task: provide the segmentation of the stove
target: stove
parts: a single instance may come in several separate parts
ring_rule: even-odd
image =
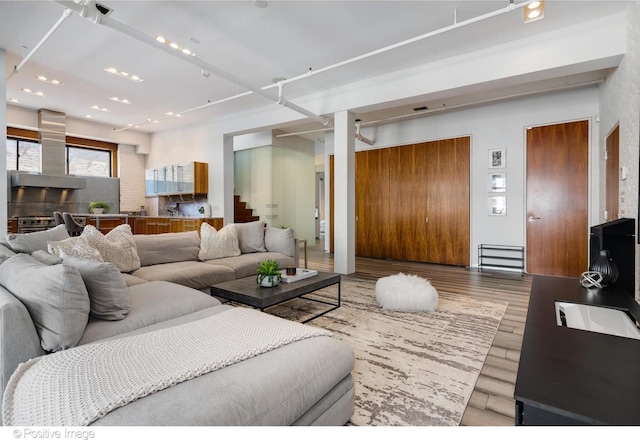
[[[55,221],[53,217],[27,216],[17,217],[18,233],[25,233],[43,231],[52,228],[56,226]]]

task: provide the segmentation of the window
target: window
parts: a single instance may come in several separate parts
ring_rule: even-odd
[[[9,129],[7,132],[6,146],[7,154],[7,170],[17,170],[35,172],[41,171],[41,146],[37,139],[37,133],[26,130],[14,129]]]
[[[67,164],[67,173],[82,176],[111,177],[117,177],[117,144],[101,141],[66,136]]]
[[[71,174],[85,176],[110,177],[117,177],[117,144],[108,142],[66,136],[66,158],[67,162],[66,173]],[[7,170],[13,171],[17,170],[31,172],[41,172],[41,162],[47,158],[42,156],[42,150],[37,131],[7,127],[6,149],[7,153]]]
[[[85,176],[111,177],[111,151],[71,146],[67,145],[67,172],[70,174]]]

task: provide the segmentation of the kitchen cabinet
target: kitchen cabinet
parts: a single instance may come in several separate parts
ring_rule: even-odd
[[[199,231],[202,223],[205,222],[210,224],[218,230],[223,227],[223,218],[201,218],[179,217],[164,217],[134,217],[129,223],[131,226],[134,234],[150,234],[183,232],[188,231]]]
[[[191,194],[206,194],[208,191],[208,164],[200,162],[190,162],[190,163],[179,165],[170,165],[154,169],[147,169],[145,172],[145,184],[146,196],[174,195]]]

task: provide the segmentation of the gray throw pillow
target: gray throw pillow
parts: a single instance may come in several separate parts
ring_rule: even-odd
[[[8,290],[25,305],[34,323],[40,339],[42,348],[49,352],[62,350],[76,346],[83,334],[88,320],[90,307],[89,298],[86,287],[78,270],[70,266],[60,264],[54,265],[46,265],[35,260],[31,255],[23,254],[17,254],[0,265],[0,284]]]
[[[237,232],[239,248],[242,254],[258,252],[266,252],[265,243],[264,245],[265,223],[262,221],[253,221],[255,222],[241,223],[234,223]]]
[[[281,228],[273,228],[269,227],[265,229],[265,246],[267,251],[280,253],[287,256],[294,257],[295,255],[295,240],[294,231],[290,228],[283,229]]]
[[[51,229],[43,231],[18,234],[8,234],[6,238],[8,243],[15,252],[27,253],[30,254],[37,250],[48,251],[48,241],[60,241],[70,237],[64,225],[59,225]]]
[[[127,285],[118,268],[112,263],[102,262],[70,256],[63,256],[63,264],[71,266],[77,269],[82,277],[87,289],[90,301],[90,311],[92,315],[98,318],[106,320],[119,320],[124,319],[129,312],[131,305],[129,291]]]

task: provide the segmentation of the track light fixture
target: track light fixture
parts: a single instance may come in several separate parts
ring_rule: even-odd
[[[529,23],[544,18],[544,8],[545,0],[536,0],[533,1],[523,8],[524,14],[524,22]]]

